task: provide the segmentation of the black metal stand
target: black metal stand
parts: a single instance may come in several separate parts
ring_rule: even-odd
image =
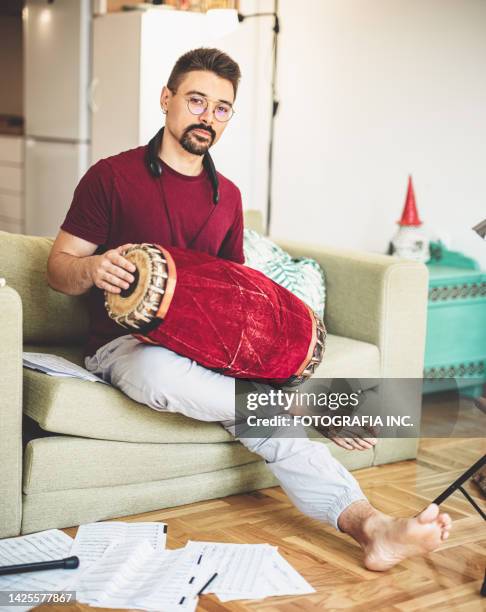
[[[271,84],[272,100],[269,147],[268,160],[267,207],[265,225],[265,235],[269,235],[270,229],[272,210],[272,189],[273,167],[274,140],[275,120],[279,104],[277,97],[277,75],[278,41],[278,35],[280,31],[280,25],[278,12],[279,10],[279,0],[274,0],[274,11],[270,12],[254,13],[245,15],[238,13],[238,20],[240,23],[246,19],[257,17],[268,17],[270,16],[274,18],[274,24],[273,31],[274,33],[272,55],[272,80]]]
[[[486,455],[485,455],[477,461],[437,497],[432,502],[438,505],[442,503],[457,490],[461,491],[464,496],[471,504],[486,522],[486,515],[483,511],[469,494],[462,486],[465,482],[475,474],[482,466],[486,464]],[[486,597],[486,573],[480,593],[481,597]]]
[[[486,454],[481,458],[468,469],[437,497],[433,501],[434,504],[440,505],[457,490],[461,491],[462,493],[484,520],[486,521],[486,515],[483,511],[469,494],[462,486],[465,482],[475,474],[482,466],[486,465]]]

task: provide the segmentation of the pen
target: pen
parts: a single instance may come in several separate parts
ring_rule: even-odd
[[[198,592],[197,595],[202,595],[203,593],[206,589],[213,581],[218,575],[218,574],[216,571],[211,577],[205,584]]]
[[[76,569],[79,565],[79,558],[76,556],[73,556],[58,560],[41,561],[33,563],[29,563],[7,566],[0,566],[0,575],[38,571],[53,569]]]
[[[218,575],[216,571],[211,577],[200,589],[197,593],[196,596],[202,595],[203,593],[206,589],[213,581]],[[184,595],[179,602],[179,606],[183,604],[186,598]],[[189,582],[191,584],[193,580],[194,576]]]

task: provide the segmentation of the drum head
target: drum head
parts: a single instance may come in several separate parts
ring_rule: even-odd
[[[135,279],[126,290],[122,290],[119,294],[105,292],[105,305],[109,316],[122,326],[138,329],[143,325],[153,320],[157,313],[165,289],[166,271],[166,262],[161,253],[154,245],[143,244],[130,247],[123,256],[136,267]]]

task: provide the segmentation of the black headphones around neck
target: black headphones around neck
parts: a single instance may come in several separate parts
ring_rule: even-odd
[[[147,151],[146,161],[147,167],[150,173],[154,178],[158,178],[162,175],[163,167],[159,156],[159,152],[163,136],[164,128],[163,126],[153,138],[149,141]],[[219,201],[219,182],[214,163],[208,151],[203,158],[203,166],[207,173],[212,185],[213,191],[213,196],[212,200],[215,206]]]

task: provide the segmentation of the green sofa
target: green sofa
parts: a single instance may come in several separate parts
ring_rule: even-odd
[[[78,380],[52,377],[22,367],[22,350],[52,352],[82,365],[82,344],[88,324],[84,297],[69,297],[51,290],[46,283],[46,262],[53,239],[0,232],[0,276],[5,278],[0,287],[0,499],[0,538],[128,515],[255,490],[277,484],[262,460],[233,439],[218,423],[199,422],[180,415],[157,412],[135,402],[111,386]],[[421,376],[423,363],[427,294],[427,271],[424,265],[376,254],[278,241],[289,253],[314,257],[325,268],[327,289],[326,322],[328,333],[326,352],[317,376],[366,378]],[[351,470],[416,457],[416,439],[381,440],[373,450],[347,452],[322,438],[315,442],[329,444],[333,453]],[[261,217],[251,210],[246,215],[246,225],[258,229]]]

